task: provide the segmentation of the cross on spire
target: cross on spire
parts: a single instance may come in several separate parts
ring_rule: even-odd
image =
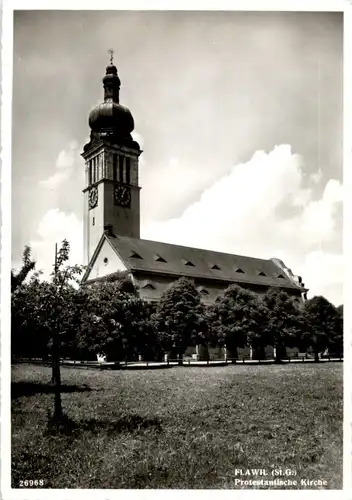
[[[108,48],[109,55],[110,53],[110,64],[114,64],[113,63],[114,49],[110,48],[109,50]]]

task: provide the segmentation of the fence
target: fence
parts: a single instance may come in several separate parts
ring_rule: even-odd
[[[237,358],[199,360],[191,359],[175,359],[169,358],[163,361],[148,360],[132,361],[127,360],[121,361],[104,362],[92,361],[82,361],[62,359],[60,364],[65,367],[88,369],[114,369],[134,369],[157,368],[166,368],[176,366],[224,366],[237,364],[240,365],[275,364],[274,358],[256,359],[252,359],[248,356],[242,356]],[[310,363],[315,362],[314,356],[306,355],[283,357],[281,363]],[[38,359],[21,358],[12,361],[15,363],[29,363],[44,366],[51,366],[51,361]],[[323,357],[319,358],[319,362],[343,362],[343,356],[332,356],[328,355]]]

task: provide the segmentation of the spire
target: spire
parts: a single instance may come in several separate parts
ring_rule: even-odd
[[[110,48],[109,50],[108,48],[108,52],[110,53],[110,65],[113,65],[113,61],[114,49]]]
[[[119,92],[121,83],[117,73],[117,69],[113,62],[114,50],[110,48],[108,51],[110,55],[110,64],[106,68],[106,74],[103,79],[104,91],[104,102],[112,101],[119,104]]]
[[[125,144],[134,149],[140,150],[138,143],[133,140],[131,134],[134,128],[134,121],[131,113],[129,109],[119,103],[120,80],[117,73],[117,69],[113,62],[113,50],[109,49],[110,59],[110,63],[106,68],[106,73],[103,79],[104,93],[104,102],[100,104],[91,111],[89,115],[89,125],[91,129],[91,139],[87,146],[88,149],[94,142],[107,138],[117,144]]]

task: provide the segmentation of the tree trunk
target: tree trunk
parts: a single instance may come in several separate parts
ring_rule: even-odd
[[[263,346],[256,346],[253,350],[253,359],[258,360],[265,360],[266,358],[266,354],[265,347]]]
[[[228,349],[229,355],[230,353],[231,363],[234,364],[235,364],[238,357],[238,351],[236,345],[235,347],[231,347]]]
[[[56,333],[53,335],[52,354],[52,382],[54,385],[54,392],[55,396],[54,403],[54,420],[60,420],[63,416],[61,400],[61,379],[60,364],[60,360],[59,341],[58,336]]]
[[[209,354],[208,347],[209,346],[200,344],[199,347],[199,360],[202,361],[207,361],[210,359]]]
[[[314,360],[315,362],[319,362],[319,353],[316,349],[314,352]]]
[[[179,352],[177,356],[178,360],[178,365],[183,365],[183,353]]]
[[[286,356],[286,349],[284,345],[283,344],[279,344],[276,346],[275,353],[275,363],[282,363],[282,358]]]

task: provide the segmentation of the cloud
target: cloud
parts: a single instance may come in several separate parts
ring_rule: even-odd
[[[62,212],[58,209],[50,209],[44,216],[38,226],[35,239],[29,243],[33,251],[33,255],[37,262],[37,269],[43,271],[43,277],[47,278],[53,270],[55,251],[55,244],[57,243],[59,248],[62,240],[67,239],[70,244],[70,257],[69,264],[73,265],[78,264],[82,264],[83,260],[83,253],[82,249],[83,239],[83,226],[82,222],[73,212],[69,213]]]
[[[202,168],[197,165],[183,162],[178,157],[171,157],[164,165],[151,167],[142,155],[139,160],[140,170],[140,177],[143,188],[141,195],[141,215],[143,223],[148,223],[153,220],[166,220],[176,214],[180,213],[180,207],[186,207],[192,202],[200,196],[202,192],[208,185],[212,185],[219,174],[218,168]]]
[[[53,190],[57,189],[71,177],[77,154],[78,149],[78,145],[77,141],[72,141],[69,146],[68,150],[62,150],[59,154],[56,161],[55,166],[57,170],[54,174],[47,179],[40,181],[41,185],[48,189]]]
[[[342,299],[342,282],[341,265],[342,257],[339,253],[340,241],[338,226],[338,209],[342,199],[342,185],[332,178],[327,183],[320,199],[314,199],[312,188],[304,187],[303,160],[298,154],[292,154],[290,145],[281,145],[274,148],[271,152],[257,151],[249,162],[235,166],[229,174],[224,176],[203,192],[199,200],[189,206],[180,217],[161,222],[151,222],[142,228],[142,237],[152,239],[262,258],[279,257],[297,274],[302,275],[304,281],[314,294],[324,293],[329,300],[340,303]],[[328,253],[322,249],[327,244],[332,252],[336,249],[336,253]]]
[[[315,172],[310,175],[310,179],[312,183],[317,184],[321,181],[323,176],[323,172],[322,169],[319,169],[319,170]]]
[[[189,205],[179,217],[163,221],[150,222],[141,227],[143,238],[210,249],[262,258],[278,257],[296,274],[301,275],[306,285],[310,290],[309,296],[323,295],[337,305],[342,303],[342,290],[343,274],[339,221],[342,198],[342,184],[334,179],[328,180],[321,195],[317,197],[313,186],[307,188],[304,181],[304,166],[302,157],[292,153],[290,145],[279,145],[269,152],[257,151],[248,162],[237,165],[228,173],[204,190],[197,201]],[[40,268],[48,275],[52,269],[55,245],[65,238],[71,243],[71,264],[82,263],[82,237],[83,223],[74,212],[65,212],[52,208],[45,215],[38,226],[36,238],[31,243]],[[170,161],[172,168],[181,169],[178,159]],[[175,197],[183,195],[174,184]],[[63,154],[61,166],[65,164]]]
[[[304,277],[306,284],[311,284],[310,295],[324,295],[337,305],[342,304],[342,286],[344,274],[343,262],[343,258],[341,254],[329,253],[322,250],[316,250],[307,254],[304,264]]]

